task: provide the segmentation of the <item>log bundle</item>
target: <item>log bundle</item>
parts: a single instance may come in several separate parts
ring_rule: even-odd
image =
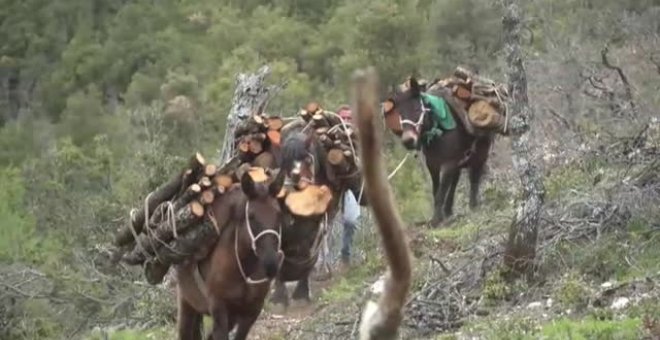
[[[208,213],[212,205],[217,198],[238,187],[240,176],[245,171],[250,171],[258,181],[265,180],[268,176],[263,169],[259,172],[259,168],[245,167],[238,155],[219,167],[214,164],[207,164],[203,156],[197,153],[191,157],[188,166],[171,179],[146,196],[144,206],[133,209],[129,223],[118,230],[115,236],[115,245],[125,249],[120,261],[129,265],[143,265],[148,284],[160,284],[171,265],[180,263],[189,258],[200,255],[200,251],[208,251],[217,239],[217,231],[209,219]]]
[[[451,76],[447,78],[435,81],[429,90],[438,87],[449,89],[458,102],[465,110],[468,114],[468,118],[470,122],[475,128],[483,130],[496,131],[502,133],[506,133],[506,102],[508,98],[508,90],[504,84],[497,83],[490,79],[478,75],[464,67],[458,66]]]
[[[326,160],[333,170],[331,176],[336,185],[341,186],[344,179],[350,178],[358,175],[359,169],[358,149],[357,136],[351,123],[345,122],[334,112],[324,110],[316,103],[310,103],[305,110],[301,110],[300,115],[303,120],[309,124],[311,129],[326,152],[327,159]]]
[[[250,117],[239,125],[235,130],[234,139],[241,161],[266,168],[274,168],[277,166],[276,161],[280,148],[281,138],[281,130],[284,125],[284,120],[278,116],[271,116],[264,114],[255,114]]]

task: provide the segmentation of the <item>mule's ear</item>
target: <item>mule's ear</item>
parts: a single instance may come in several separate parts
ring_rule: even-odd
[[[279,171],[278,171],[274,179],[270,184],[268,190],[269,188],[269,194],[274,197],[278,197],[284,184],[286,172],[281,170]]]
[[[422,91],[422,89],[419,83],[415,77],[411,77],[409,81],[410,89],[412,95],[416,97],[420,95]]]
[[[248,171],[245,171],[241,178],[241,188],[245,195],[250,199],[256,198],[258,195],[257,196],[257,191],[255,183]]]

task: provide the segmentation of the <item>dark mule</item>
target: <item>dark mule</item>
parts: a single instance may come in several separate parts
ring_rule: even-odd
[[[286,308],[289,304],[289,298],[285,282],[298,281],[291,298],[295,301],[306,303],[311,301],[309,282],[310,275],[318,258],[321,242],[327,231],[328,223],[334,216],[337,210],[338,201],[337,188],[333,188],[328,178],[330,169],[325,165],[326,152],[316,138],[313,131],[306,131],[303,124],[284,131],[281,155],[281,172],[287,175],[287,185],[296,185],[302,181],[317,185],[327,185],[333,193],[333,197],[325,214],[306,217],[294,215],[283,203],[284,219],[282,234],[282,249],[285,255],[285,259],[275,282],[275,290],[270,300],[275,304],[281,304]]]
[[[215,219],[215,227],[221,232],[211,253],[199,262],[187,263],[176,267],[178,287],[178,322],[179,340],[201,339],[202,316],[210,314],[213,320],[213,329],[208,338],[213,340],[228,339],[229,333],[236,325],[237,329],[234,339],[245,339],[252,326],[260,314],[270,288],[270,283],[277,273],[282,261],[281,244],[281,210],[277,196],[283,185],[284,175],[280,174],[269,184],[254,182],[247,172],[241,178],[240,190],[237,186],[215,200],[211,208],[211,218]]]
[[[469,204],[472,210],[479,205],[479,186],[484,173],[490,149],[494,139],[494,134],[486,134],[482,136],[478,136],[468,133],[464,120],[459,117],[456,111],[462,110],[451,94],[439,88],[430,88],[428,93],[445,99],[456,122],[456,129],[445,131],[438,137],[432,138],[428,144],[422,142],[422,137],[433,125],[432,117],[428,105],[423,102],[421,94],[424,90],[415,78],[411,78],[408,87],[397,89],[392,97],[388,99],[392,105],[385,114],[388,125],[396,134],[400,136],[404,147],[411,151],[421,149],[425,157],[426,164],[432,179],[434,202],[434,214],[429,224],[434,227],[438,226],[447,218],[453,214],[453,209],[455,190],[459,180],[462,168],[467,168],[469,172],[470,188]]]

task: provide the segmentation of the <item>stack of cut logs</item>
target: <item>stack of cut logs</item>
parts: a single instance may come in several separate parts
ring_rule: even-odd
[[[465,68],[459,66],[455,70],[452,76],[435,82],[429,90],[435,87],[444,87],[450,89],[453,95],[468,113],[468,117],[473,126],[480,129],[489,130],[494,130],[500,132],[505,132],[506,109],[505,104],[508,97],[508,92],[505,84],[498,84],[489,79],[475,74]]]
[[[336,177],[335,181],[355,175],[358,171],[357,146],[358,146],[356,133],[350,123],[342,122],[341,118],[335,113],[323,110],[317,103],[310,103],[305,110],[300,111],[301,118],[310,124],[319,141],[323,146],[327,153],[327,162],[333,167]]]
[[[280,131],[284,125],[283,118],[276,116],[270,116],[263,114],[253,115],[245,121],[240,124],[235,131],[234,138],[239,156],[242,162],[248,162],[256,166],[260,166],[266,168],[273,168],[276,164],[275,160],[280,147],[280,142],[281,136]]]
[[[237,157],[232,159],[220,168],[213,164],[207,164],[201,154],[197,153],[191,157],[187,168],[149,194],[145,200],[144,205],[132,210],[129,224],[120,229],[115,236],[115,245],[126,250],[121,259],[125,263],[131,265],[145,265],[145,276],[150,284],[160,283],[172,263],[176,264],[198,253],[206,244],[214,242],[215,229],[204,216],[216,197],[231,189],[238,180],[235,171],[241,163]]]

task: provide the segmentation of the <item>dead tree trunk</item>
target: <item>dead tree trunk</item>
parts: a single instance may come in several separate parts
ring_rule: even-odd
[[[227,119],[225,135],[221,151],[219,157],[219,164],[223,164],[235,154],[234,150],[235,144],[234,136],[236,129],[242,121],[244,121],[256,112],[263,111],[268,100],[272,88],[266,85],[265,79],[271,71],[267,64],[258,70],[256,74],[238,74],[236,78],[236,85],[232,101],[232,105]]]
[[[510,229],[509,239],[505,253],[504,262],[514,276],[531,274],[536,251],[539,219],[544,200],[545,190],[542,179],[542,173],[533,161],[531,143],[530,122],[533,118],[533,112],[530,106],[527,91],[527,82],[521,46],[521,18],[520,9],[516,0],[504,0],[505,12],[503,19],[503,27],[505,38],[507,73],[510,97],[509,110],[511,119],[510,124],[512,154],[514,169],[519,175],[522,186],[522,196]]]

